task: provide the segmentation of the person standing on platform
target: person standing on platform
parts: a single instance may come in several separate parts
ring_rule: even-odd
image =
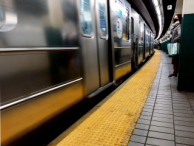
[[[182,15],[180,14],[176,14],[174,17],[174,22],[173,26],[174,28],[172,30],[172,42],[177,43],[177,47],[179,46],[181,34],[181,23]],[[173,78],[177,77],[178,71],[179,53],[178,55],[178,53],[172,57],[172,61],[174,72],[173,70],[173,74],[171,74],[170,73],[169,78]]]

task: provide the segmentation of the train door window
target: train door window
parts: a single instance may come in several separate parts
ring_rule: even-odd
[[[129,16],[129,8],[126,9],[126,15],[127,13],[126,18],[126,40],[129,40],[130,38],[130,28],[129,30],[130,25]]]
[[[99,1],[98,5],[99,7],[99,21],[100,25],[99,23],[100,29],[100,34],[101,38],[106,39],[107,37],[107,25],[106,21],[107,17],[106,10],[106,1]]]
[[[4,18],[3,7],[2,9],[0,5],[0,26],[1,28],[4,24]]]
[[[90,0],[80,0],[80,17],[81,27],[81,31],[83,35],[84,36],[88,37],[92,37],[93,30],[92,29],[92,17],[91,4]]]
[[[134,19],[135,18],[131,17],[131,34],[134,34]]]

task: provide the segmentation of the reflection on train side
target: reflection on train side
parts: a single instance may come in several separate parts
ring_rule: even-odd
[[[5,32],[13,30],[16,26],[18,21],[17,15],[14,9],[12,8],[4,7],[0,6],[0,32]]]
[[[65,0],[41,0],[43,1],[37,0],[26,1],[24,0],[17,1],[13,0],[2,0],[0,5],[3,13],[4,13],[3,18],[7,20],[4,22],[5,30],[10,30],[0,35],[0,45],[2,48],[11,47],[19,47],[23,46],[28,47],[61,47],[59,46],[68,47],[78,47],[78,28],[76,24],[78,23],[77,18],[77,9],[73,1]],[[3,30],[1,27],[1,31]]]

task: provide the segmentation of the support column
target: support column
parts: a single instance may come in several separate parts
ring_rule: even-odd
[[[180,90],[189,90],[194,91],[194,36],[194,0],[184,0],[183,3],[183,17],[182,22],[181,39],[180,48],[179,67],[178,84],[177,89]]]

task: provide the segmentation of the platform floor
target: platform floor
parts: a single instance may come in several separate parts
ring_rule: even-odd
[[[172,69],[171,59],[164,53],[156,50],[155,55],[137,72],[121,85],[107,97],[68,129],[48,145],[51,146],[55,145],[62,146],[127,146],[144,146],[148,145],[169,146],[181,146],[181,144],[194,145],[194,119],[193,115],[194,107],[194,93],[182,92],[178,92],[176,89],[176,85],[177,79],[169,79],[168,76]]]
[[[128,146],[148,146],[152,145],[163,146],[188,146],[194,145],[194,93],[184,92],[180,92],[176,90],[177,78],[169,79],[168,77],[169,73],[172,73],[172,69],[173,67],[171,63],[171,59],[164,52],[160,52],[162,53],[162,60],[153,85],[150,92],[143,110],[130,139]]]
[[[132,131],[138,118],[140,114],[144,104],[147,98],[153,82],[159,66],[161,58],[161,53],[158,51],[156,51],[155,55],[137,72],[127,80],[101,102],[98,104],[82,118],[62,134],[55,140],[48,145],[69,146],[95,146],[102,145],[106,146],[121,145],[127,145]]]

